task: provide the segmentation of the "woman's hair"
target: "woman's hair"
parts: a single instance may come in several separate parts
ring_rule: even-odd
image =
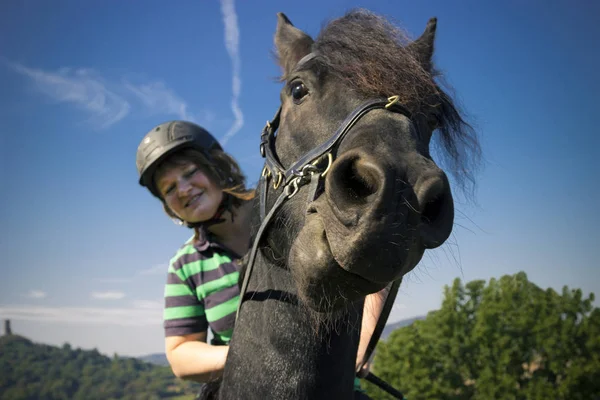
[[[219,149],[214,149],[208,154],[197,149],[193,148],[185,148],[171,155],[159,165],[154,174],[154,180],[163,171],[167,168],[183,165],[191,162],[203,171],[213,183],[215,183],[225,193],[231,196],[231,204],[234,209],[238,207],[246,201],[252,200],[255,196],[255,190],[246,188],[246,180],[238,164],[232,156]],[[169,217],[179,219],[169,208],[163,199],[163,207]]]

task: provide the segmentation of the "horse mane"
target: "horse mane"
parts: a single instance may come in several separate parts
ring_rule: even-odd
[[[360,95],[366,97],[386,97],[398,95],[402,104],[410,110],[413,115],[423,114],[435,120],[439,137],[434,136],[435,146],[441,150],[440,154],[447,170],[454,176],[459,187],[469,196],[469,188],[475,188],[475,173],[480,159],[481,151],[478,138],[470,124],[465,121],[463,112],[448,93],[451,89],[443,81],[442,74],[431,64],[425,68],[411,46],[408,35],[385,18],[363,9],[354,9],[324,26],[313,45],[313,50],[320,54],[319,61],[324,64],[328,74],[333,74]]]

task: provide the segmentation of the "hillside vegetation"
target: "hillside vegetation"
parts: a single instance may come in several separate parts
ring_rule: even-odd
[[[73,349],[67,344],[62,347],[37,344],[19,335],[0,336],[0,398],[9,400],[42,399],[91,399],[192,399],[199,388],[199,384],[185,382],[175,378],[170,368],[153,365],[133,358],[107,357],[94,350]]]

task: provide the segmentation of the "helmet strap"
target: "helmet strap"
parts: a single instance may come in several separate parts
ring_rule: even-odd
[[[185,223],[188,227],[193,228],[199,227],[201,226],[206,228],[226,221],[223,217],[226,211],[230,211],[232,216],[232,222],[234,218],[233,209],[233,200],[231,195],[227,193],[223,192],[223,197],[214,215],[208,220],[200,222],[194,223]]]

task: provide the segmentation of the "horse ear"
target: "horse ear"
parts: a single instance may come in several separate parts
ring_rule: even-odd
[[[431,71],[432,66],[432,62],[431,62],[434,50],[434,45],[437,23],[437,18],[433,17],[428,22],[424,32],[420,37],[408,45],[408,48],[418,60],[426,71]]]
[[[274,39],[278,57],[278,62],[285,74],[288,74],[301,58],[310,53],[312,44],[314,43],[313,39],[308,35],[294,26],[284,13],[277,13],[278,19],[277,28]]]

